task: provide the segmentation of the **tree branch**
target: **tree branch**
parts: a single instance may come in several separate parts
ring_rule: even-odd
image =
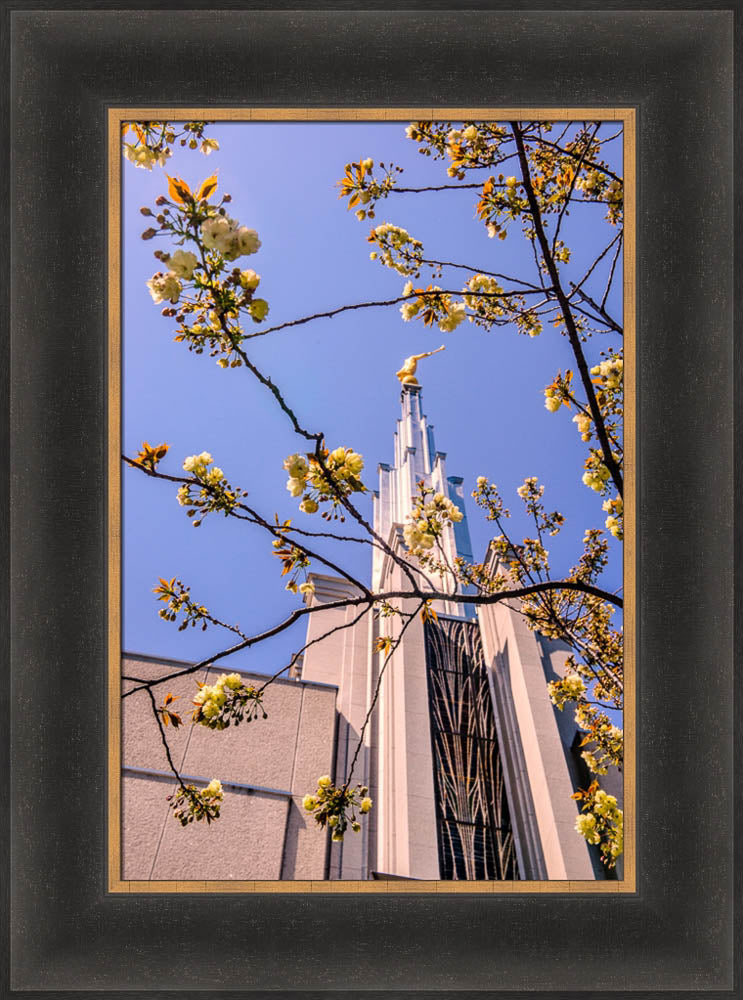
[[[146,688],[151,704],[153,713],[160,732],[161,739],[169,766],[183,791],[188,792],[179,772],[174,763],[161,719],[157,708],[156,701],[149,687]]]
[[[214,662],[253,646],[284,631],[303,617],[315,613],[365,604],[369,606],[384,601],[415,598],[422,601],[446,601],[459,604],[488,605],[496,604],[504,600],[525,597],[535,593],[559,590],[578,591],[597,597],[620,608],[624,605],[622,599],[614,594],[592,585],[570,580],[560,581],[549,580],[491,594],[476,594],[446,593],[433,590],[425,591],[418,588],[410,590],[398,590],[375,593],[370,596],[351,597],[303,608],[296,609],[281,622],[267,630],[180,671],[149,681],[123,694],[125,698],[143,688],[150,688],[208,667]]]
[[[306,324],[315,320],[325,318],[332,318],[343,313],[360,309],[386,307],[398,304],[418,297],[418,293],[412,293],[408,295],[399,296],[392,299],[350,304],[338,307],[334,309],[317,313],[294,320],[288,321],[269,328],[245,335],[243,339],[248,340],[267,335],[285,329]],[[499,293],[477,292],[467,292],[466,294],[476,297],[504,299],[538,293],[542,295],[542,289],[512,289]],[[441,296],[450,295],[458,296],[463,294],[461,290],[443,290],[428,294]]]
[[[556,296],[560,305],[567,332],[594,422],[596,434],[600,444],[604,462],[620,497],[623,495],[623,483],[621,471],[613,455],[586,361],[582,350],[578,333],[568,300],[562,288],[559,274],[545,232],[537,199],[533,187],[522,134],[518,124],[513,121],[512,126],[519,154],[524,184],[532,218],[544,261],[549,273]]]

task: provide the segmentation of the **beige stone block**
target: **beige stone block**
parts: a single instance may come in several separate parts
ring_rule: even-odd
[[[325,774],[332,774],[336,717],[335,701],[336,695],[334,689],[303,685],[303,690],[298,736],[294,753],[293,774],[291,785],[291,792],[300,797],[315,791],[318,778]]]
[[[423,843],[410,842],[410,869],[408,873],[412,878],[423,879],[440,879],[440,873],[438,847],[435,841],[428,840]],[[429,832],[425,829],[424,833]]]
[[[300,796],[292,798],[289,808],[281,875],[282,879],[304,880],[321,879],[325,878],[325,869],[328,841],[328,832],[320,828],[312,815],[303,810]]]
[[[301,684],[272,684],[265,692],[264,703],[268,716],[265,720],[261,716],[253,721],[219,731],[211,730],[201,725],[193,726],[182,769],[187,773],[208,778],[217,777],[221,780],[261,786],[288,792],[290,788],[294,753],[302,690]],[[219,676],[210,671],[209,681]]]
[[[170,816],[165,827],[152,874],[153,879],[195,881],[229,880],[279,879],[288,803],[284,798],[244,792],[226,788],[220,818],[208,826],[204,821],[183,826]]]
[[[139,691],[122,700],[122,758],[124,766],[135,766],[168,771],[169,767],[158,726],[153,713],[151,703],[146,691]],[[172,680],[152,690],[157,704],[161,705],[169,691],[178,699],[172,703],[172,708],[182,717],[183,725],[176,730],[170,725],[165,730],[171,754],[176,767],[181,768],[191,729],[190,715],[193,709],[193,698],[198,689],[196,682],[205,679],[206,673],[202,671]],[[177,667],[150,663],[142,661],[124,661],[122,673],[149,681],[178,671]],[[124,681],[123,691],[130,690],[137,685]]]
[[[150,878],[157,848],[170,812],[166,797],[176,789],[175,782],[166,778],[156,778],[140,775],[125,774],[122,780],[122,865],[121,878],[128,880],[146,880]]]

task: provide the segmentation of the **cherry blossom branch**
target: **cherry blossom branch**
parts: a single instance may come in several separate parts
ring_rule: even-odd
[[[604,309],[611,289],[614,277],[616,265],[619,258],[621,247],[621,243],[616,250],[612,262],[606,286],[601,303],[601,309]]]
[[[396,297],[391,299],[349,304],[282,323],[244,336],[242,340],[248,340],[270,334],[285,329],[309,323],[319,319],[332,318],[343,313],[360,309],[389,307],[419,297],[418,293],[413,293]],[[523,296],[529,294],[543,294],[543,290],[533,286],[529,289],[510,289],[500,293],[467,291],[467,296],[496,299],[505,299]],[[461,290],[439,290],[427,294],[438,296],[454,295],[458,296],[462,294]]]
[[[576,294],[583,300],[598,314],[596,318],[603,321],[604,325],[623,337],[623,328],[600,306],[585,292],[571,282],[571,287]]]
[[[349,621],[335,626],[324,633],[305,643],[297,652],[293,654],[289,663],[269,677],[261,686],[257,691],[261,692],[293,666],[299,658],[306,650],[339,632],[353,627],[369,613],[373,606],[373,603],[364,607],[356,617]],[[319,607],[324,607],[324,605],[319,605]]]
[[[215,488],[196,478],[189,478],[171,475],[153,470],[122,454],[122,459],[131,466],[139,469],[150,477],[170,482],[197,486],[215,496]],[[351,575],[342,567],[336,563],[308,548],[300,542],[291,541],[293,546],[305,554],[308,558],[313,559],[342,576],[363,593],[371,594],[365,584]],[[247,512],[248,517],[243,518],[229,510],[224,510],[225,515],[234,517],[262,527],[274,537],[281,540],[285,540],[285,529],[266,520],[258,512],[241,502],[236,502],[234,506]]]
[[[154,696],[149,687],[146,688],[151,704],[153,713],[160,732],[161,739],[165,752],[168,764],[171,770],[183,791],[188,792],[180,774],[173,761],[170,749]]]
[[[584,354],[581,347],[579,334],[570,307],[569,301],[562,288],[558,271],[546,236],[539,206],[533,187],[522,134],[518,124],[514,122],[512,126],[519,154],[523,181],[535,230],[545,264],[563,315],[565,326],[594,422],[595,430],[602,452],[604,462],[620,497],[623,495],[623,481],[621,471],[612,452]]]
[[[618,244],[614,257],[612,268],[612,272],[616,262],[617,258],[621,250],[623,239],[623,232],[621,228],[608,244],[594,260],[581,278],[577,283],[570,283],[573,288],[573,293],[579,292],[590,276],[615,244]],[[572,294],[568,298],[572,298]]]
[[[577,581],[565,580],[559,581],[549,580],[490,594],[462,594],[457,592],[449,593],[434,590],[424,591],[417,587],[411,590],[397,590],[374,593],[369,596],[350,597],[302,608],[296,609],[278,624],[229,648],[184,669],[160,678],[144,681],[139,686],[124,693],[123,697],[127,697],[141,689],[154,687],[180,677],[206,668],[214,662],[256,645],[283,632],[304,617],[324,611],[341,609],[366,604],[370,606],[383,601],[414,598],[423,602],[436,601],[478,605],[493,605],[505,600],[520,598],[553,590],[567,590],[585,593],[599,598],[621,608],[624,604],[620,597],[593,585]]]
[[[551,148],[564,155],[578,160],[581,156],[576,152],[560,146],[540,136],[539,142]],[[623,179],[608,168],[592,161],[585,159],[585,165],[610,177],[619,183],[623,183]],[[516,133],[517,123],[511,123],[514,128],[514,136],[516,139]]]
[[[564,216],[571,201],[572,195],[587,154],[588,150],[592,144],[600,127],[601,122],[595,123],[593,134],[590,139],[584,143],[584,147],[579,159],[578,164],[572,177],[566,197],[558,215],[552,242],[552,253],[554,254],[557,247],[557,242]]]
[[[466,270],[470,272],[500,279],[507,281],[518,282],[533,291],[547,291],[544,287],[537,286],[532,283],[520,278],[486,270],[459,263],[433,260],[425,258],[421,260],[421,264],[442,268],[446,267]]]

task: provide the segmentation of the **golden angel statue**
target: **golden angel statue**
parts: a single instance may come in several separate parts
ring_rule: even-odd
[[[400,370],[396,374],[402,385],[420,385],[415,375],[418,361],[431,356],[445,349],[445,344],[436,349],[436,350],[411,356],[406,358]]]

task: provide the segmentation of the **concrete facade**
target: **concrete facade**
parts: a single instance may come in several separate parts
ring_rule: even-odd
[[[374,647],[380,635],[399,635],[400,617],[376,618],[356,606],[323,609],[323,605],[359,594],[347,580],[314,573],[315,594],[305,599],[316,611],[307,618],[306,651],[292,678],[279,680],[265,691],[268,719],[219,733],[198,726],[168,731],[173,758],[184,777],[200,784],[219,776],[225,793],[221,818],[210,827],[196,822],[184,830],[171,818],[165,798],[175,787],[145,692],[124,700],[123,879],[203,879],[207,870],[211,879],[440,879],[444,870],[473,871],[482,855],[457,869],[458,851],[474,850],[475,835],[458,836],[466,828],[447,818],[441,788],[454,786],[462,810],[470,808],[471,762],[483,750],[471,719],[458,700],[443,708],[468,721],[470,735],[441,731],[441,682],[434,693],[429,626],[414,618],[386,666]],[[448,601],[433,606],[450,624],[449,637],[470,629],[469,661],[452,648],[452,658],[479,670],[479,687],[471,677],[457,680],[460,700],[478,690],[478,712],[487,711],[491,750],[486,769],[500,788],[479,789],[479,799],[494,799],[479,819],[479,851],[497,823],[498,857],[510,859],[497,877],[533,880],[590,880],[607,877],[596,852],[574,830],[578,807],[571,794],[588,781],[576,749],[577,729],[570,712],[558,713],[548,697],[547,682],[564,674],[567,647],[530,631],[516,607]],[[464,511],[463,480],[446,474],[445,455],[436,451],[432,429],[422,411],[420,386],[404,386],[394,444],[394,464],[379,466],[379,492],[374,495],[374,529],[396,555],[409,560],[402,533],[420,480],[448,496]],[[318,775],[328,773],[343,783],[353,762],[352,784],[368,785],[374,805],[358,834],[348,833],[343,843],[334,843],[301,808],[302,797],[315,789]],[[371,581],[377,591],[405,589],[406,577],[398,562],[374,547]],[[188,666],[129,656],[124,659],[125,676],[160,677]],[[445,558],[473,558],[466,518],[444,532]],[[168,685],[187,715],[198,680],[208,680],[215,670],[173,679]],[[442,772],[441,741],[452,743],[457,764],[449,775]],[[621,775],[613,773],[601,783],[621,800]],[[402,611],[414,610],[413,602],[402,602]],[[453,592],[452,579],[438,582]],[[460,822],[473,826],[468,813]]]
[[[166,797],[176,789],[146,692],[138,692],[123,700],[122,878],[133,880],[215,879],[220,880],[323,879],[328,876],[328,838],[301,807],[302,798],[322,773],[333,773],[336,724],[336,687],[303,681],[278,680],[266,690],[264,704],[269,717],[220,732],[188,724],[197,680],[208,682],[223,671],[214,668],[171,680],[160,692],[170,691],[179,698],[172,707],[183,715],[184,726],[176,730],[168,726],[167,733],[173,761],[185,780],[201,786],[216,776],[223,782],[224,799],[220,820],[208,826],[203,821],[184,828],[173,819]],[[147,680],[180,672],[190,665],[178,661],[158,662],[146,657],[124,656],[122,674]],[[263,679],[240,671],[246,679],[259,683]],[[123,681],[124,692],[136,685]]]

